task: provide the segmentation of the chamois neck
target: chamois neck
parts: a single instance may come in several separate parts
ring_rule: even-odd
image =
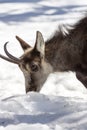
[[[46,43],[45,52],[45,57],[49,64],[51,64],[51,66],[52,66],[54,71],[56,71],[56,66],[55,68],[56,64],[55,60],[56,58],[55,59],[56,55],[56,54],[61,44],[64,42],[65,36],[62,31],[63,30],[58,30],[60,31],[56,31],[52,37],[45,42]]]

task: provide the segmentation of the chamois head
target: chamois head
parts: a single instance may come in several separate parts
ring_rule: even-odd
[[[17,58],[13,56],[8,52],[7,47],[7,43],[5,43],[4,48],[4,50],[6,54],[9,57],[6,57],[0,54],[0,57],[3,58],[3,59],[13,63],[17,64],[22,71],[24,75],[25,79],[25,85],[26,93],[30,91],[40,91],[41,88],[49,73],[52,72],[52,68],[50,64],[46,61],[45,56],[45,44],[42,34],[38,31],[37,30],[36,36],[36,40],[34,48],[30,47],[30,45],[25,42],[25,41],[20,38],[21,37],[16,36],[16,38],[19,42],[21,46],[24,51],[24,54],[19,58]]]

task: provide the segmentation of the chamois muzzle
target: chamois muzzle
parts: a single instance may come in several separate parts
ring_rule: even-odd
[[[5,55],[0,54],[0,58],[1,58],[12,63],[19,64],[20,63],[20,59],[15,57],[15,56],[12,55],[8,52],[7,47],[8,42],[7,41],[4,45],[4,49],[5,53],[8,57],[4,56]]]

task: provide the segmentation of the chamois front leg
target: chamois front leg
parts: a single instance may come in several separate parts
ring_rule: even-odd
[[[87,88],[87,75],[86,75],[81,72],[76,72],[76,76],[79,81],[81,81],[83,85]]]

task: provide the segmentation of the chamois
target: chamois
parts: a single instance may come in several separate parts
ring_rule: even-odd
[[[42,86],[46,80],[49,74],[53,72],[57,72],[72,71],[76,72],[76,75],[78,79],[79,80],[83,83],[86,88],[87,86],[87,17],[84,17],[75,24],[71,29],[67,29],[67,33],[64,33],[61,28],[57,30],[52,37],[45,42],[43,36],[41,32],[37,31],[36,36],[35,46],[33,48],[27,43],[22,39],[20,37],[16,36],[16,38],[20,43],[21,46],[24,51],[24,54],[19,58],[17,58],[13,56],[8,52],[7,47],[8,42],[4,44],[4,50],[6,54],[9,57],[4,56],[0,54],[0,57],[10,62],[17,64],[23,73],[25,78],[25,87],[26,93],[30,91],[35,91],[39,92]]]

